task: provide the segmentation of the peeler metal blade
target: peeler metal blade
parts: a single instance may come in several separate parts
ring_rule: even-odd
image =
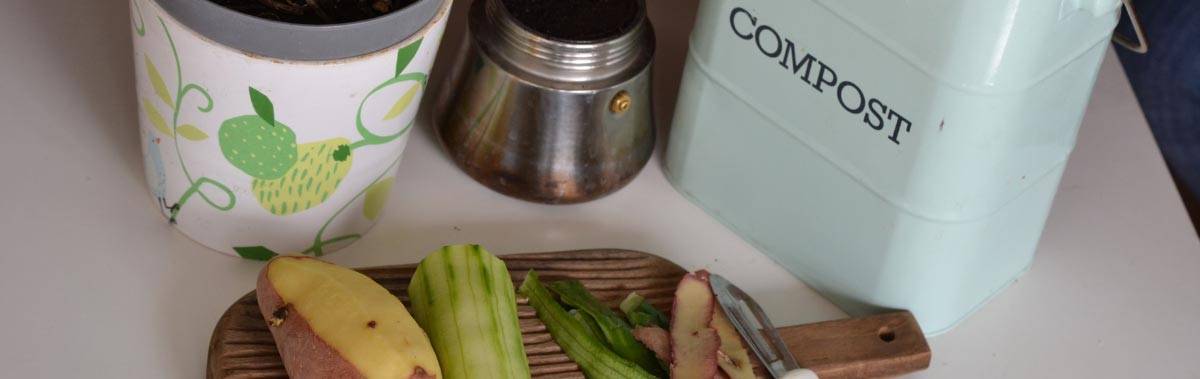
[[[796,371],[801,368],[782,338],[759,305],[747,294],[724,278],[716,274],[710,274],[709,281],[715,297],[728,318],[738,331],[749,343],[751,348],[766,368],[772,378],[795,377]]]

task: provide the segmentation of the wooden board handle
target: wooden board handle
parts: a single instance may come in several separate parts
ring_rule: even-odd
[[[874,378],[900,375],[925,369],[930,365],[931,353],[922,330],[911,313],[907,310],[877,315],[780,328],[779,333],[801,366],[814,371],[822,379]]]

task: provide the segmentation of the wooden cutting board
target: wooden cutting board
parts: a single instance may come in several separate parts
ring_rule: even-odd
[[[881,315],[781,328],[780,332],[801,365],[815,371],[822,379],[867,378],[898,375],[928,368],[931,354],[922,332],[910,313],[903,311]],[[568,278],[580,280],[598,298],[614,309],[629,292],[636,291],[661,310],[669,312],[675,287],[686,271],[672,262],[642,252],[606,249],[510,255],[503,256],[515,284],[519,284],[531,268],[537,271],[545,282]],[[258,309],[255,293],[251,292],[234,303],[218,321],[210,342],[207,378],[283,378],[287,376],[266,323]],[[519,299],[518,310],[525,346],[534,379],[584,378],[582,373],[553,340],[524,299]],[[360,269],[408,304],[406,289],[416,265]],[[760,368],[759,376],[766,377]]]

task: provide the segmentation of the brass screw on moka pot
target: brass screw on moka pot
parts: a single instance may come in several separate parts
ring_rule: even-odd
[[[476,0],[470,9],[467,48],[439,98],[435,118],[439,138],[455,162],[475,180],[500,193],[526,200],[553,204],[585,202],[607,195],[628,184],[648,161],[656,141],[651,106],[651,64],[654,51],[654,38],[643,0],[586,1]]]
[[[629,92],[621,91],[615,96],[613,98],[610,104],[610,111],[614,113],[622,113],[626,111],[630,108],[632,104],[632,100],[628,93]]]

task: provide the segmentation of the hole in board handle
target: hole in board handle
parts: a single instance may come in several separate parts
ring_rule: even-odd
[[[889,343],[895,340],[896,336],[894,331],[889,328],[885,326],[880,328],[877,335],[880,340],[886,343]]]

